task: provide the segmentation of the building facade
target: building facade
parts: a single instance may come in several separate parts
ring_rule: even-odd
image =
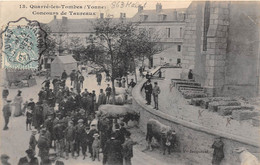
[[[185,28],[186,13],[186,9],[181,8],[179,9],[163,9],[161,4],[157,2],[155,10],[144,10],[142,6],[138,6],[138,11],[135,16],[131,20],[131,21],[138,24],[139,31],[146,29],[156,42],[162,46],[162,50],[166,50],[158,54],[153,55],[153,57],[150,61],[150,66],[155,66],[162,65],[166,63],[172,65],[176,65],[177,59],[181,59],[182,51],[183,36]],[[171,51],[167,51],[170,47]]]
[[[259,20],[259,2],[217,2],[210,1],[206,2],[192,2],[187,10],[187,17],[184,34],[182,57],[183,57],[182,62],[183,65],[182,78],[186,78],[188,73],[189,69],[193,69],[194,76],[196,81],[201,83],[205,87],[208,94],[214,96],[228,95],[229,96],[251,96],[258,95],[259,87]]]

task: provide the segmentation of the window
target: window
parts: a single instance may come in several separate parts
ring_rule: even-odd
[[[180,27],[180,38],[182,38],[182,27]]]
[[[210,2],[208,1],[207,0],[205,4],[204,15],[204,21],[203,36],[203,51],[207,51],[207,33],[209,28],[210,18]]]
[[[166,34],[167,38],[170,38],[171,35],[170,28],[166,28]]]
[[[181,45],[178,45],[177,48],[178,52],[182,51],[181,50]]]

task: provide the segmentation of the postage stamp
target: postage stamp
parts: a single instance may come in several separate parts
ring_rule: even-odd
[[[3,48],[2,63],[2,68],[15,69],[37,69],[38,67],[38,61],[41,51],[42,43],[42,34],[41,30],[40,25],[37,21],[31,21],[24,17],[23,17],[15,21],[9,22],[7,26],[3,32],[2,33],[3,45],[2,50]]]

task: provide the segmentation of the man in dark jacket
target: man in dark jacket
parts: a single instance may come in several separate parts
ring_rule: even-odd
[[[131,159],[133,156],[133,145],[138,144],[135,142],[130,138],[131,134],[130,132],[126,132],[125,137],[125,141],[122,145],[123,150],[122,151],[125,164],[126,165],[131,165]]]
[[[20,158],[18,165],[39,165],[38,159],[35,157],[35,152],[31,149],[29,149],[25,151],[27,154],[27,156]]]
[[[69,156],[69,152],[70,150],[73,158],[74,156],[74,147],[76,134],[76,130],[74,126],[73,125],[73,121],[69,121],[68,124],[68,126],[65,131],[66,147],[66,158],[67,160]]]
[[[123,165],[123,161],[122,148],[121,143],[120,141],[115,139],[115,135],[113,132],[111,135],[111,139],[110,139],[106,142],[104,151],[103,164],[112,165]]]
[[[5,99],[8,97],[9,93],[9,91],[6,86],[5,86],[2,92],[2,98]]]
[[[76,135],[75,139],[76,147],[75,149],[77,153],[77,156],[79,156],[80,148],[82,149],[83,159],[85,159],[86,155],[86,138],[85,138],[86,136],[85,127],[83,123],[84,122],[83,119],[79,119],[78,121],[78,125],[76,127]]]
[[[7,130],[8,128],[9,119],[11,115],[11,105],[10,104],[11,100],[7,100],[7,104],[3,107],[3,114],[5,122],[5,126],[4,126],[3,130]]]
[[[144,88],[145,89],[146,99],[147,103],[145,104],[150,105],[151,103],[151,95],[153,90],[152,85],[150,80],[148,80],[147,83]]]
[[[83,88],[83,83],[85,79],[83,75],[81,74],[79,77],[80,88]]]
[[[65,83],[68,76],[66,72],[66,70],[64,70],[61,76],[61,79],[64,80],[65,80]]]
[[[224,157],[224,152],[223,147],[224,149],[224,143],[222,141],[221,137],[220,137],[216,138],[216,139],[213,144],[212,147],[214,150],[213,154],[212,165],[220,165],[221,162]]]
[[[75,69],[74,71],[73,69],[70,75],[71,85],[72,87],[74,80],[75,82],[76,76]]]
[[[128,85],[129,87],[134,88],[136,84],[134,81],[134,79],[131,79],[131,81]]]
[[[53,136],[55,140],[56,144],[56,148],[58,157],[63,157],[64,141],[64,129],[65,131],[63,123],[60,121],[54,126],[53,131]]]
[[[42,161],[49,157],[49,149],[48,140],[45,135],[46,134],[46,130],[44,129],[42,129],[40,133],[40,136],[38,140],[38,144],[39,152],[38,154],[41,159],[41,161]]]
[[[110,86],[110,84],[107,84],[107,88],[105,90],[106,94],[106,98],[107,104],[109,101],[109,99],[111,95],[112,89]]]

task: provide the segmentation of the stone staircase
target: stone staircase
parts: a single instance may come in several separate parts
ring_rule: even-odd
[[[196,106],[198,106],[202,108],[212,112],[216,112],[218,115],[231,117],[229,118],[240,121],[245,120],[252,120],[253,124],[253,126],[260,126],[260,121],[258,120],[260,115],[260,112],[257,110],[255,110],[254,106],[249,105],[244,103],[240,100],[232,97],[208,97],[200,83],[198,83],[194,81],[185,80],[181,79],[172,79],[171,82],[172,80],[171,88],[175,87],[182,95],[185,99],[191,99],[190,104]]]

